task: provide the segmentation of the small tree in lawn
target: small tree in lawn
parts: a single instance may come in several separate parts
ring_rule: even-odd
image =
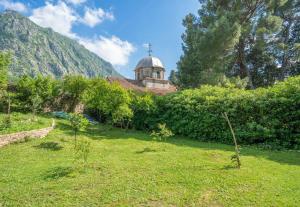
[[[70,124],[73,130],[74,134],[75,147],[76,147],[77,139],[77,135],[79,131],[86,128],[89,122],[88,121],[83,115],[79,114],[70,114],[70,119],[69,117]]]
[[[82,160],[83,164],[84,162],[84,166],[86,169],[88,162],[88,157],[91,150],[90,148],[91,142],[89,140],[85,139],[81,139],[75,147],[76,153],[76,159],[78,160]]]
[[[152,136],[154,140],[163,141],[167,142],[167,138],[174,136],[173,132],[169,129],[167,128],[165,123],[161,124],[158,124],[158,129],[157,131],[153,131],[151,134],[151,136]]]
[[[227,122],[231,132],[235,146],[235,153],[231,158],[232,161],[236,163],[238,169],[239,168],[241,167],[240,154],[240,149],[237,143],[236,137],[230,121],[226,112],[225,112],[223,113],[222,114],[222,115]]]

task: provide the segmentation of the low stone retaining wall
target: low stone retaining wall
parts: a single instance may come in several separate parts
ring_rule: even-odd
[[[8,144],[22,140],[26,138],[43,138],[46,136],[54,129],[55,125],[55,122],[56,121],[52,120],[52,126],[47,128],[38,129],[34,130],[19,132],[10,134],[0,135],[0,147],[2,147]]]

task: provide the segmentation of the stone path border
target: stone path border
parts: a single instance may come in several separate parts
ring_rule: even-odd
[[[20,140],[22,140],[26,138],[43,138],[46,136],[54,129],[55,125],[55,121],[56,120],[52,119],[52,123],[51,127],[27,131],[24,131],[10,134],[0,135],[0,148],[11,143],[16,142]]]

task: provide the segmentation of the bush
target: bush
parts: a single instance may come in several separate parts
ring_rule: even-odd
[[[272,144],[283,146],[287,148],[300,148],[300,76],[288,79],[269,88],[262,88],[254,90],[246,90],[229,87],[225,88],[214,86],[204,86],[198,89],[185,90],[177,93],[153,99],[155,102],[152,110],[140,108],[134,111],[133,125],[137,128],[150,129],[154,129],[157,123],[165,123],[175,134],[182,135],[205,141],[216,141],[226,143],[231,143],[231,136],[225,121],[222,117],[221,112],[227,112],[237,136],[237,141],[241,144],[255,144],[259,143]]]
[[[166,124],[158,124],[158,130],[152,132],[151,135],[152,136],[154,140],[163,141],[167,141],[167,138],[172,137],[174,135],[171,130],[166,127]]]

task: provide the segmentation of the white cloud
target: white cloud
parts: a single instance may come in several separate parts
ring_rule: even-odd
[[[43,27],[49,27],[53,29],[55,31],[62,34],[70,37],[74,37],[74,35],[71,30],[72,30],[72,26],[77,20],[78,22],[78,17],[74,11],[63,2],[59,1],[57,5],[54,5],[48,2],[45,3],[47,4],[43,7],[37,8],[33,10],[33,13],[31,17],[30,15],[30,19],[37,24]]]
[[[114,15],[110,12],[106,12],[102,9],[100,8],[96,9],[86,8],[84,16],[82,20],[83,23],[88,25],[88,26],[92,27],[96,26],[96,25],[101,23],[106,19],[110,20],[114,20]]]
[[[18,2],[13,2],[9,0],[0,0],[0,6],[1,6],[5,9],[13,10],[16,11],[21,12],[25,12],[27,11],[27,7],[22,3]]]
[[[121,66],[127,64],[130,56],[135,50],[135,48],[132,44],[127,41],[123,41],[117,37],[116,36],[112,36],[111,38],[100,36],[99,38],[93,39],[85,39],[83,38],[79,40],[79,43],[86,47],[89,50],[116,66],[117,65]]]
[[[68,3],[73,3],[71,4],[77,5],[85,2],[87,0],[67,0]]]
[[[72,31],[72,28],[75,23],[83,23],[87,24],[92,27],[100,23],[105,19],[113,19],[113,14],[104,12],[101,8],[93,10],[87,8],[83,19],[71,8],[62,1],[59,1],[56,5],[49,2],[47,2],[45,6],[38,8],[34,9],[30,19],[40,26],[45,27],[50,27],[55,31],[76,40],[86,48],[100,57],[108,61],[116,66],[122,66],[127,64],[130,56],[135,50],[134,46],[130,43],[128,41],[124,41],[119,38],[115,36],[110,37],[110,38],[102,36],[92,39],[81,37]]]

